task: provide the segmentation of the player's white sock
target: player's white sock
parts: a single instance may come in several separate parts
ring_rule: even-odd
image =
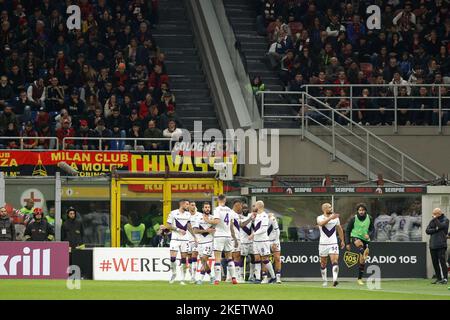
[[[338,277],[339,270],[339,266],[336,264],[335,263],[332,267],[333,278],[333,282],[337,281]]]
[[[229,260],[231,261],[228,261],[227,269],[230,273],[231,278],[235,278],[236,277],[235,268],[235,264],[233,260]]]
[[[186,264],[184,264],[181,266],[182,276],[182,280],[183,282],[186,278],[187,274],[189,270]]]
[[[250,263],[249,278],[250,280],[255,278],[255,265],[254,263]]]
[[[241,269],[240,262],[234,262],[235,266],[235,270],[236,278],[242,279],[241,278]]]
[[[191,265],[191,269],[192,279],[195,281],[197,273],[197,260],[195,259],[194,258]]]
[[[326,282],[327,280],[327,268],[325,267],[326,268],[321,268],[321,273],[323,281]]]
[[[220,283],[221,279],[222,273],[221,267],[221,264],[219,263],[215,263],[214,269],[215,271],[215,281],[219,281]]]
[[[227,269],[226,276],[226,281],[231,281],[231,274],[230,267],[227,265],[226,271]]]
[[[255,276],[256,280],[259,280],[257,281],[261,280],[261,264],[259,263],[255,263]]]
[[[275,273],[271,262],[269,261],[271,260],[266,260],[262,263],[264,263],[266,268],[269,273],[269,274],[272,279],[275,278]]]
[[[177,273],[176,269],[177,271],[177,267],[176,258],[174,257],[172,257],[170,258],[171,262],[171,268],[172,274],[176,274]]]

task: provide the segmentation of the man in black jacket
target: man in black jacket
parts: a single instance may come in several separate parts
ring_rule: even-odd
[[[67,216],[67,220],[62,224],[61,233],[62,231],[61,241],[69,241],[69,249],[71,253],[75,249],[79,249],[84,248],[84,244],[83,240],[84,232],[83,227],[81,222],[76,219],[77,212],[73,207],[69,207],[66,212]]]
[[[433,218],[430,222],[426,230],[426,232],[430,237],[429,247],[433,265],[436,275],[436,279],[433,284],[448,284],[448,271],[445,256],[447,248],[447,236],[449,228],[449,220],[442,212],[441,208],[435,208],[432,213]]]
[[[34,208],[33,212],[33,216],[34,220],[33,220],[28,224],[24,235],[26,241],[54,241],[54,230],[51,224],[49,224],[43,215],[43,210],[40,208]]]
[[[9,216],[5,207],[0,207],[0,241],[15,241],[15,228],[13,220]]]

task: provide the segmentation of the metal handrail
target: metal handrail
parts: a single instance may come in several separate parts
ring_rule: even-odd
[[[331,130],[332,140],[332,152],[333,160],[336,156],[336,144],[335,139],[337,137],[349,143],[359,150],[362,151],[360,147],[355,145],[347,139],[337,133],[335,128],[337,125],[343,128],[347,131],[353,133],[353,136],[360,140],[364,140],[361,136],[351,131],[335,121],[335,116],[337,115],[349,123],[361,130],[365,136],[366,148],[366,174],[369,179],[370,177],[370,160],[371,158],[382,164],[387,168],[391,168],[369,152],[371,147],[389,157],[389,160],[393,161],[400,166],[401,171],[400,175],[403,181],[405,178],[405,169],[424,180],[426,180],[426,178],[406,166],[405,161],[406,159],[434,178],[438,178],[438,175],[398,149],[394,146],[380,138],[373,133],[338,111],[326,105],[316,98],[306,93],[302,93],[301,101],[302,101],[301,115],[302,121],[302,139],[304,139],[306,131],[308,128],[308,120],[309,116],[305,114],[305,108],[309,108],[311,111],[316,112],[333,122],[331,128],[328,128],[322,124],[320,125],[328,130]],[[387,155],[385,151],[370,143],[371,138],[376,141],[381,143],[395,152],[399,155],[400,161],[392,157]],[[331,113],[331,117],[317,110],[317,108],[306,103],[307,100],[314,101]],[[314,118],[313,122],[318,122]]]
[[[336,157],[336,146],[335,137],[339,137],[339,138],[359,151],[366,152],[366,156],[376,161],[387,169],[393,169],[389,165],[385,163],[378,158],[368,152],[367,151],[367,146],[370,146],[368,139],[364,139],[358,135],[352,135],[358,139],[362,142],[366,142],[366,149],[364,149],[359,146],[355,144],[350,140],[346,139],[345,136],[341,135],[335,131],[335,127],[337,124],[341,128],[351,133],[352,133],[350,129],[334,121],[334,112],[332,115],[334,125],[330,126],[326,126],[315,119],[309,116],[305,116],[308,121],[312,121],[326,130],[332,132],[332,157],[334,161]],[[385,153],[383,155],[399,165],[401,169],[401,173],[396,172],[399,177],[403,180],[405,176],[404,174],[405,170],[403,169],[408,169],[411,173],[423,180],[427,180],[422,176],[415,172],[404,165],[404,158],[402,154],[401,157],[400,162],[394,158]],[[378,151],[378,152],[382,153],[384,151],[373,145],[371,147]],[[324,117],[325,115],[321,113]]]
[[[0,141],[3,140],[19,140],[20,142],[20,147],[18,148],[4,148],[0,149],[1,150],[32,150],[39,149],[38,147],[31,149],[25,149],[24,146],[24,140],[54,140],[55,142],[55,146],[54,148],[44,149],[45,150],[58,150],[59,148],[59,141],[57,137],[42,137],[38,136],[34,137],[14,136],[10,136],[12,137],[0,137]]]
[[[62,150],[82,151],[84,149],[65,149],[66,144],[66,140],[81,140],[98,141],[98,150],[106,151],[119,152],[124,150],[102,150],[102,143],[105,141],[134,141],[134,145],[133,147],[135,151],[138,144],[145,141],[150,142],[154,141],[159,142],[169,142],[173,139],[169,138],[125,138],[103,137],[63,137]],[[164,150],[139,150],[139,152],[165,153],[170,152],[170,147]]]
[[[397,134],[398,128],[397,113],[399,109],[410,111],[418,111],[414,108],[398,108],[397,99],[406,99],[423,98],[437,101],[437,108],[427,109],[427,111],[431,111],[437,109],[439,115],[438,119],[438,133],[442,133],[442,118],[440,114],[444,111],[450,112],[450,108],[442,108],[442,100],[448,100],[450,96],[441,96],[441,87],[445,87],[450,89],[450,84],[415,84],[411,83],[405,84],[337,84],[332,84],[309,84],[301,86],[305,91],[299,92],[295,91],[261,91],[256,94],[262,95],[263,98],[267,95],[295,95],[300,96],[304,92],[310,95],[310,88],[348,88],[350,95],[342,96],[333,96],[329,97],[325,96],[314,96],[319,99],[330,99],[337,100],[342,98],[349,99],[350,119],[353,119],[353,111],[377,112],[379,109],[366,109],[354,108],[354,99],[359,99],[365,97],[353,95],[354,88],[387,88],[394,93],[394,95],[383,97],[369,96],[366,98],[373,99],[389,99],[393,100],[394,108],[387,108],[386,111],[390,112],[394,111],[393,128],[393,132]],[[391,90],[400,87],[404,87],[406,86],[411,88],[418,87],[429,87],[437,89],[437,94],[433,95],[428,95],[423,97],[419,96],[398,96],[398,90]],[[295,104],[277,103],[266,103],[262,98],[262,113],[264,116],[264,108],[268,106],[295,106]],[[350,128],[352,128],[354,124],[350,123]],[[264,117],[263,115],[262,122],[264,126]]]

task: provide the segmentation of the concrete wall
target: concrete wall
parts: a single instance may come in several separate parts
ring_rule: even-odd
[[[343,174],[348,175],[349,179],[354,181],[367,180],[364,176],[339,160],[331,161],[330,154],[308,140],[300,140],[300,130],[294,130],[280,130],[280,165],[279,174],[288,175],[316,175],[330,174],[335,175]],[[392,127],[376,127],[370,129],[382,139],[388,142],[438,174],[450,173],[450,130],[446,129],[442,134],[437,134],[436,128],[430,127],[422,127],[400,128],[398,135],[393,133]],[[250,177],[259,177],[259,165],[245,165],[244,174]],[[311,131],[320,136],[322,133],[317,130],[311,129]]]
[[[326,152],[318,146],[309,141],[300,139],[300,136],[280,136],[280,164],[279,175],[321,175],[325,174],[340,175],[348,175],[350,180],[354,180],[358,181],[365,180],[365,177],[355,170],[347,165],[339,161],[331,161],[330,154]],[[245,165],[245,176],[250,177],[260,177],[260,165]]]

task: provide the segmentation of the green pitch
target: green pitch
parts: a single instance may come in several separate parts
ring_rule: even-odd
[[[18,299],[22,300],[35,299],[150,299],[162,300],[211,299],[237,300],[241,299],[260,300],[283,299],[289,300],[326,299],[334,299],[338,300],[351,299],[365,300],[400,299],[406,300],[413,299],[450,299],[450,292],[446,285],[431,285],[429,280],[382,281],[380,290],[370,290],[365,286],[360,286],[355,282],[341,282],[337,288],[329,287],[323,288],[320,282],[286,282],[282,284],[261,285],[247,284],[232,285],[227,283],[222,283],[218,286],[214,286],[207,283],[200,285],[189,284],[182,286],[178,283],[171,284],[159,281],[99,281],[85,280],[81,281],[81,290],[69,290],[66,286],[66,281],[58,280],[0,280],[0,300],[9,299]]]

